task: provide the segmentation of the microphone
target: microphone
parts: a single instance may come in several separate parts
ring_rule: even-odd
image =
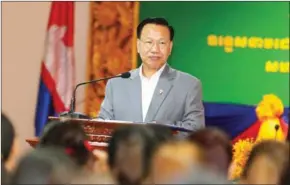
[[[80,113],[76,113],[75,110],[75,109],[76,91],[78,87],[84,85],[94,83],[101,81],[108,80],[114,78],[125,78],[125,79],[130,77],[131,75],[131,73],[129,72],[124,72],[124,73],[114,76],[107,77],[98,79],[85,82],[84,82],[77,84],[73,92],[70,105],[70,110],[67,112],[61,113],[60,116],[61,117],[77,118],[86,119],[90,119],[90,117]]]
[[[277,138],[277,133],[279,129],[280,126],[277,124],[275,126],[275,141]]]

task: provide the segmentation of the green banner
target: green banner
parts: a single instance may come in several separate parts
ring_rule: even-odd
[[[191,74],[197,77],[202,81],[203,87],[204,101],[222,103],[231,103],[255,105],[261,101],[263,95],[272,93],[278,96],[283,102],[285,106],[289,107],[289,2],[140,2],[140,20],[149,17],[165,17],[175,29],[175,33],[173,52],[168,62],[175,68]]]

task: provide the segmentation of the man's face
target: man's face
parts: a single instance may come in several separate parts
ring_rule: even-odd
[[[137,42],[137,50],[140,55],[141,58],[144,66],[148,69],[157,70],[163,66],[166,62],[171,52],[173,44],[170,40],[170,33],[169,29],[165,26],[153,24],[148,24],[143,27],[143,29],[140,38]]]

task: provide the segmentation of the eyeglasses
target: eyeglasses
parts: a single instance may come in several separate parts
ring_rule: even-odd
[[[146,40],[140,40],[144,45],[146,49],[150,49],[153,48],[153,47],[155,44],[161,49],[167,48],[165,47],[167,46],[169,42],[164,41],[160,41]]]

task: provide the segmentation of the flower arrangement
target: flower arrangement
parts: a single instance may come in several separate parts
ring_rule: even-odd
[[[263,100],[259,103],[256,109],[256,113],[258,118],[261,123],[261,125],[256,138],[250,138],[238,140],[233,146],[233,163],[232,161],[233,168],[230,174],[230,179],[232,180],[239,179],[242,173],[244,167],[247,161],[249,155],[253,147],[259,142],[266,139],[270,139],[285,140],[285,134],[280,129],[276,132],[274,129],[276,125],[280,125],[280,118],[284,111],[284,107],[282,101],[276,96],[272,94],[267,95],[263,96]]]
[[[253,138],[249,138],[245,139],[242,139],[236,142],[233,147],[233,163],[232,161],[233,166],[233,170],[230,175],[230,179],[232,180],[239,179],[242,173],[243,169],[245,165],[249,155],[255,143]]]

